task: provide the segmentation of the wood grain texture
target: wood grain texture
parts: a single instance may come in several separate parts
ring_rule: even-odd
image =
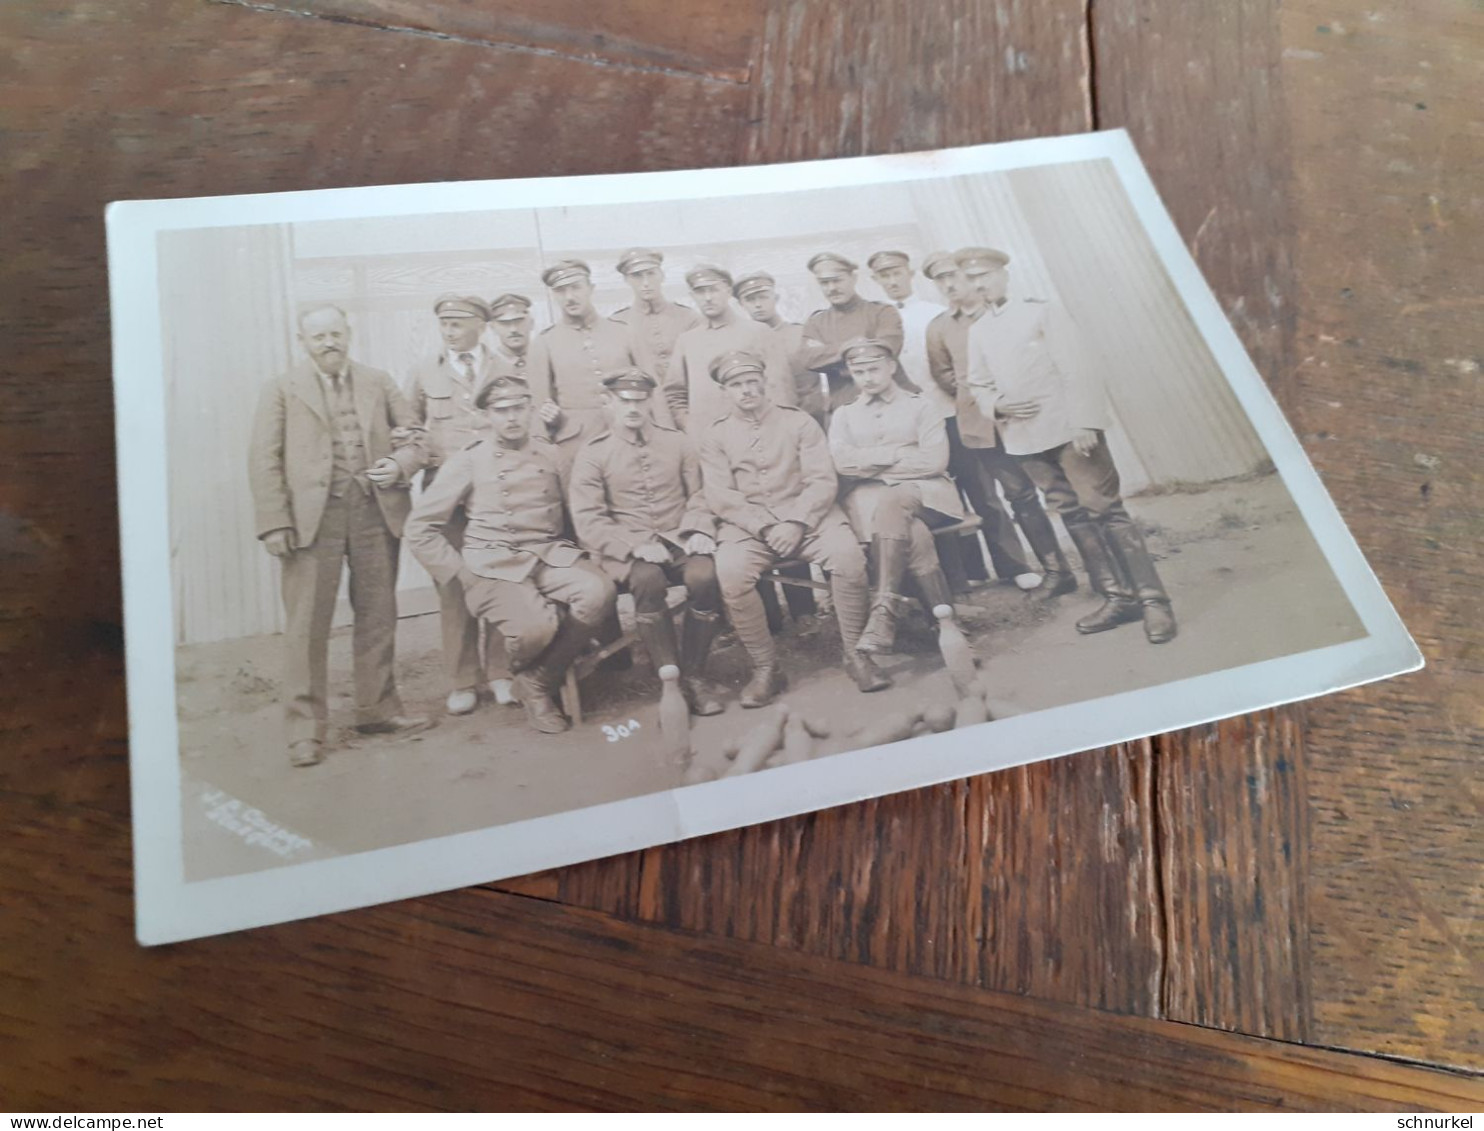
[[[487,177],[597,172],[729,163],[739,151],[749,92],[741,86],[592,66],[581,62],[186,0],[77,3],[63,11],[41,1],[0,5],[0,43],[5,44],[7,93],[0,114],[8,172],[0,262],[0,329],[9,350],[0,398],[0,439],[8,469],[0,483],[0,653],[6,677],[0,689],[0,787],[127,815],[118,569],[103,210],[109,200]]]
[[[1150,1016],[1161,1014],[1162,946],[1148,786],[1152,779],[1149,746],[1143,743],[905,794],[563,870],[557,879],[562,900],[614,914],[779,945],[862,963]],[[910,21],[894,3],[835,5],[808,1],[776,3],[769,12],[746,151],[748,161],[796,160],[932,148],[1088,128],[1084,26],[1081,2],[987,4],[973,0],[939,0],[914,6]]]
[[[372,24],[411,11],[450,39],[218,3],[20,0],[0,7],[6,224],[0,231],[0,333],[10,348],[0,384],[0,748],[0,788],[15,816],[5,845],[0,965],[14,990],[0,1020],[0,1086],[55,1106],[217,1107],[525,1106],[1479,1106],[1475,1083],[1362,1060],[998,996],[977,987],[1460,1064],[1480,1064],[1479,850],[1480,646],[1477,286],[1480,16],[1456,5],[1307,0],[1184,5],[1075,2],[769,0],[768,6],[620,2],[625,26],[579,28],[567,6],[480,8],[437,0],[365,0]],[[926,148],[1079,130],[1128,124],[1184,234],[1429,657],[1428,673],[1326,702],[501,884],[529,900],[481,889],[157,952],[134,951],[128,925],[127,782],[101,213],[106,200],[410,181],[671,168]],[[646,927],[543,904],[557,899],[655,923]]]
[[[1297,285],[1292,257],[1289,130],[1280,79],[1277,7],[1268,0],[1150,7],[1132,0],[1099,0],[1090,6],[1097,125],[1128,129],[1179,229],[1265,380],[1288,409],[1297,398],[1293,383]],[[1312,1027],[1308,987],[1306,851],[1307,819],[1301,705],[1156,738],[1155,743],[1161,888],[1168,962],[1162,1005],[1170,1018],[1296,1040],[1306,1040]]]
[[[301,14],[389,30],[422,32],[488,46],[550,54],[641,71],[657,70],[734,83],[747,82],[754,55],[754,39],[762,19],[763,0],[734,0],[726,4],[657,5],[639,0],[506,0],[496,4],[472,4],[455,0],[296,0],[291,4],[274,4],[251,0],[250,7],[274,14]],[[221,2],[247,4],[249,0],[217,0]]]
[[[1299,275],[1301,282],[1295,423],[1321,474],[1428,660],[1425,672],[1310,705],[1306,740],[1312,812],[1310,889],[1316,1041],[1484,1069],[1484,946],[1478,920],[1484,905],[1484,795],[1478,766],[1484,739],[1484,466],[1477,447],[1484,428],[1479,266],[1484,237],[1484,9],[1445,2],[1356,4],[1301,0],[1283,5],[1283,75],[1294,122]]]
[[[8,983],[1,1062],[8,1106],[22,1110],[573,1110],[1471,1110],[1484,1103],[1480,1080],[1191,1027],[1092,1012],[800,955],[779,948],[671,931],[480,889],[149,951],[131,945],[126,829],[106,818],[49,810],[27,800],[0,848],[8,910],[0,922],[0,971]],[[34,962],[34,941],[44,930],[54,953],[45,970]],[[53,850],[60,839],[73,847],[65,858]]]

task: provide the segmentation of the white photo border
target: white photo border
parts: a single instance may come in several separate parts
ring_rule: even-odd
[[[918,153],[767,166],[580,177],[450,183],[113,203],[107,211],[136,887],[136,937],[151,945],[282,922],[477,884],[744,826],[1205,723],[1374,681],[1422,667],[1422,659],[1167,213],[1125,130]],[[738,196],[979,174],[1108,158],[1183,302],[1259,436],[1368,635],[1361,639],[1177,681],[808,762],[455,835],[226,878],[186,882],[175,678],[167,464],[167,411],[156,235],[165,230]]]

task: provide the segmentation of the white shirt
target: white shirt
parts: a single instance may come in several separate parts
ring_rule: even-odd
[[[928,324],[947,308],[913,295],[900,302],[889,300],[889,304],[897,309],[903,323],[904,341],[899,360],[908,377],[921,391],[922,396],[944,417],[955,415],[954,402],[931,377],[926,348],[926,332]]]

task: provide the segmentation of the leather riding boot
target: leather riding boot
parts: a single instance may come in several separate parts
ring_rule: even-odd
[[[1178,631],[1170,601],[1137,523],[1132,518],[1104,524],[1114,555],[1128,578],[1142,614],[1146,636],[1150,643],[1159,644],[1174,638]]]
[[[636,630],[656,671],[666,665],[680,666],[679,655],[673,622],[668,611],[637,613],[635,619]]]
[[[1076,622],[1076,630],[1084,635],[1106,631],[1141,618],[1140,608],[1108,545],[1102,524],[1094,520],[1067,523],[1068,532],[1082,557],[1093,589],[1105,598],[1102,606]]]
[[[910,543],[908,539],[875,537],[872,546],[877,572],[876,591],[866,625],[856,645],[855,651],[868,654],[890,652],[894,647],[897,615],[906,603],[900,594],[910,552]]]
[[[719,626],[720,613],[688,609],[685,615],[680,634],[679,666],[681,673],[681,688],[692,713],[699,716],[707,716],[722,713],[724,706],[705,679],[704,671],[711,644]]]
[[[1039,507],[1017,516],[1017,521],[1042,569],[1042,582],[1029,591],[1031,596],[1039,601],[1075,592],[1077,580],[1057,539],[1049,516]]]
[[[533,728],[542,733],[561,733],[569,728],[570,723],[553,698],[571,664],[588,646],[594,634],[591,628],[567,616],[552,641],[533,663],[513,676],[513,688],[522,705]]]
[[[892,686],[892,680],[877,667],[870,654],[858,651],[844,653],[844,668],[854,681],[861,692],[868,693],[883,690]]]
[[[920,594],[929,614],[938,605],[953,606],[953,597],[951,589],[941,568],[934,568],[924,573],[914,573],[914,577],[920,590]]]
[[[763,707],[774,701],[787,685],[786,677],[775,662],[764,664],[755,664],[752,676],[741,692],[740,701],[742,707],[750,709]]]

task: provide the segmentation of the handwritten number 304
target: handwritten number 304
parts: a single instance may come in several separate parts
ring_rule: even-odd
[[[640,729],[640,723],[632,718],[625,723],[615,726],[606,724],[601,728],[608,742],[615,742],[628,737]]]

